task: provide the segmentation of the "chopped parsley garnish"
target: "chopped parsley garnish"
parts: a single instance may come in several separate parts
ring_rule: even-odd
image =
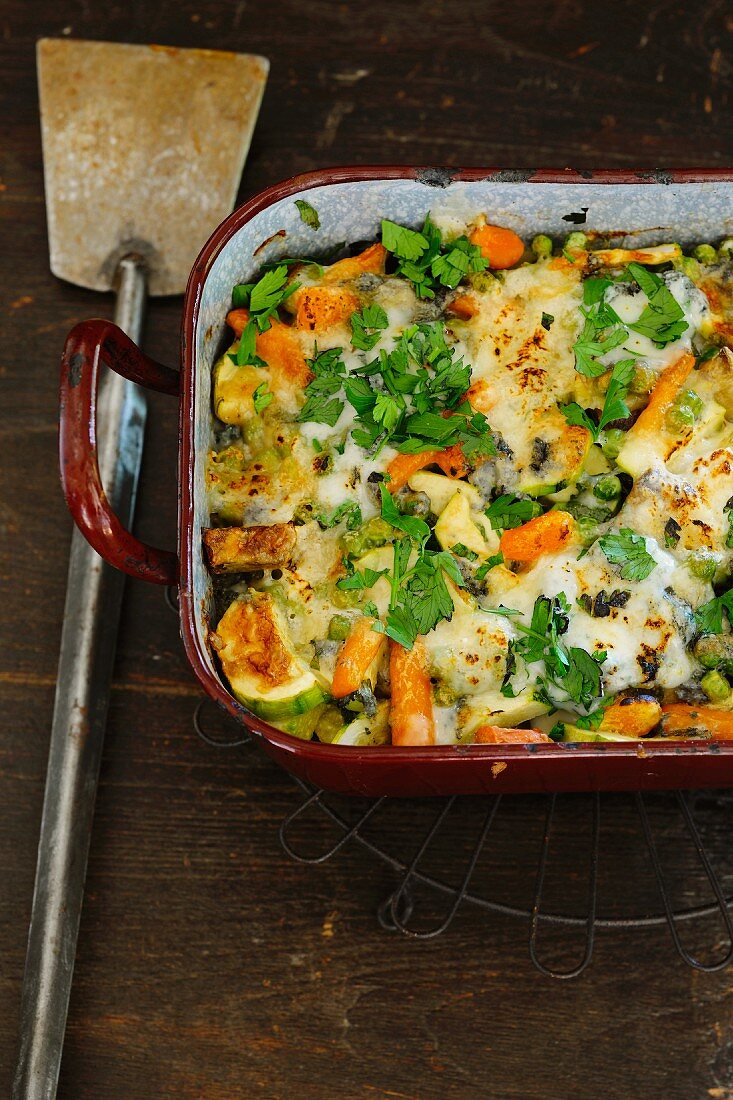
[[[650,339],[660,347],[679,339],[689,327],[682,309],[660,276],[637,263],[630,263],[627,269],[647,297],[648,303],[637,321],[628,324],[628,328]]]
[[[300,284],[296,281],[288,285],[288,266],[280,265],[265,272],[256,283],[235,285],[232,292],[232,304],[234,309],[249,309],[249,319],[240,337],[237,352],[229,356],[238,366],[249,365],[264,367],[268,365],[256,353],[256,334],[267,331],[271,326],[271,318],[287,298],[298,289]]]
[[[410,261],[414,261],[424,254],[429,245],[428,237],[421,233],[402,226],[384,218],[381,223],[382,233],[382,245],[400,259]]]
[[[608,370],[608,366],[600,361],[600,357],[620,346],[628,338],[628,331],[620,324],[613,324],[609,327],[607,319],[610,308],[602,302],[598,302],[589,311],[583,311],[586,318],[582,332],[573,346],[575,357],[575,369],[584,376],[593,378],[598,377]]]
[[[499,531],[518,527],[541,514],[542,508],[536,501],[517,497],[511,494],[502,494],[490,504],[484,513],[491,523],[492,528]]]
[[[347,570],[347,576],[339,579],[336,583],[337,588],[348,591],[358,591],[373,587],[380,578],[389,572],[385,569],[379,571],[366,567],[361,570],[356,570],[349,559],[344,559],[344,564]]]
[[[389,322],[385,310],[377,304],[373,304],[364,308],[363,312],[352,314],[350,321],[352,332],[351,342],[353,347],[361,350],[370,351],[380,339],[381,332],[387,327]]]
[[[601,361],[602,357],[624,343],[632,331],[647,337],[660,347],[679,339],[689,327],[682,309],[661,277],[638,263],[630,263],[622,274],[615,278],[605,276],[586,279],[583,285],[584,300],[581,311],[585,319],[582,331],[573,346],[576,371],[587,377],[600,377],[609,367]],[[636,322],[622,322],[615,310],[605,299],[605,291],[615,283],[634,280],[646,296],[648,303]],[[610,416],[608,420],[619,419]]]
[[[274,396],[270,391],[266,383],[262,383],[253,391],[253,402],[255,413],[259,415],[262,411],[270,405],[273,400]]]
[[[406,228],[388,220],[382,220],[382,245],[398,259],[397,275],[409,279],[418,298],[434,298],[437,285],[454,289],[465,276],[483,271],[488,267],[488,261],[482,256],[480,248],[472,244],[465,235],[444,244],[440,231],[428,214],[420,232]]]
[[[477,560],[478,556],[477,552],[470,550],[464,543],[457,543],[450,547],[450,551],[457,556],[461,557],[469,561],[473,561]]]
[[[393,543],[393,569],[387,575],[390,586],[390,600],[384,623],[378,622],[373,629],[384,633],[407,649],[411,649],[418,635],[426,634],[442,620],[451,618],[454,610],[453,601],[446,582],[446,577],[462,588],[465,584],[457,563],[449,551],[431,551],[425,547],[432,530],[424,521],[416,517],[402,515],[384,485],[380,485],[383,518],[404,535]],[[343,588],[349,578],[337,583]],[[376,580],[380,574],[370,571]]]
[[[296,199],[294,202],[298,210],[301,221],[307,226],[316,232],[321,226],[319,214],[316,209],[306,201],[301,199]]]
[[[341,358],[342,348],[334,348],[318,353],[317,347],[315,357],[307,362],[314,376],[305,389],[306,401],[298,416],[300,422],[323,423],[333,428],[338,420],[344,407],[344,402],[338,395],[342,388],[346,368]]]
[[[733,588],[727,592],[715,598],[700,606],[694,613],[696,624],[700,633],[705,634],[720,634],[724,632],[723,617],[723,611],[727,615],[729,623],[733,626]]]
[[[616,363],[613,368],[598,424],[595,423],[584,409],[576,403],[559,406],[569,424],[585,427],[591,434],[595,442],[598,438],[600,433],[613,421],[624,419],[631,413],[624,400],[634,375],[635,363],[633,359],[625,359]]]
[[[620,575],[623,579],[639,581],[643,580],[651,574],[657,563],[647,549],[645,537],[635,533],[629,528],[621,528],[618,533],[607,533],[598,540],[600,546],[609,562],[615,565],[620,565]]]
[[[321,527],[327,529],[332,528],[342,521],[346,520],[346,526],[348,530],[354,530],[362,524],[362,515],[360,507],[355,501],[347,501],[337,506],[331,513],[321,513],[316,517]]]
[[[475,570],[475,578],[479,581],[483,580],[491,570],[496,566],[504,563],[504,559],[503,554],[499,552],[491,556],[480,566]]]
[[[578,647],[566,647],[561,639],[569,627],[569,604],[563,592],[554,597],[540,596],[535,602],[529,627],[514,617],[520,612],[504,607],[484,609],[490,613],[511,616],[513,626],[522,636],[511,641],[506,678],[502,693],[512,698],[516,694],[510,682],[516,671],[516,658],[520,657],[527,665],[542,662],[543,669],[536,681],[536,697],[552,709],[557,705],[550,689],[558,689],[566,694],[570,700],[587,710],[602,695],[600,667],[608,657],[604,650],[591,654]]]
[[[358,445],[375,454],[388,442],[403,453],[415,453],[462,444],[464,458],[493,455],[496,449],[486,417],[472,408],[463,398],[470,384],[471,369],[446,341],[445,327],[439,322],[408,326],[391,351],[381,350],[378,358],[353,371],[343,382],[345,396],[356,412],[352,437]]]

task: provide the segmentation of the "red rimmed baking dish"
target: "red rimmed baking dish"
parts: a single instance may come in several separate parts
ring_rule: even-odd
[[[79,324],[69,335],[62,364],[61,465],[65,495],[75,521],[95,549],[113,565],[140,579],[179,586],[181,629],[188,660],[207,694],[260,738],[266,751],[289,771],[320,787],[361,795],[441,795],[464,793],[716,787],[733,785],[733,744],[695,741],[669,743],[435,746],[427,748],[345,747],[302,741],[269,725],[237,702],[221,679],[207,642],[212,589],[201,552],[201,528],[209,524],[203,473],[210,436],[210,383],[212,362],[222,346],[232,284],[247,280],[263,263],[284,256],[320,253],[339,241],[365,241],[376,237],[381,217],[416,226],[428,210],[447,209],[465,220],[484,210],[494,222],[512,227],[526,239],[539,232],[562,237],[575,223],[636,245],[674,239],[684,243],[729,236],[733,230],[733,173],[710,170],[671,172],[453,170],[397,167],[332,169],[297,177],[266,189],[228,217],[209,239],[193,267],[184,302],[180,374],[151,360],[109,322],[97,320]],[[149,547],[127,532],[112,513],[100,486],[95,447],[95,396],[99,361],[133,381],[180,397],[179,515],[178,554]],[[319,212],[322,227],[316,233],[301,221],[294,199],[304,196]]]

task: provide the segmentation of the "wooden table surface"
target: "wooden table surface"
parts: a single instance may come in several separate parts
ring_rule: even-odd
[[[733,970],[700,975],[675,955],[667,929],[599,931],[593,964],[577,982],[553,982],[534,971],[527,955],[527,920],[463,909],[446,935],[426,943],[381,930],[375,910],[397,882],[394,872],[363,849],[347,847],[329,863],[304,868],[280,848],[277,826],[301,798],[294,784],[255,748],[215,749],[195,737],[191,717],[200,696],[183,656],[176,624],[160,590],[128,582],[59,1093],[66,1100],[147,1100],[151,1098],[491,1097],[530,1100],[733,1097]],[[56,475],[57,364],[65,333],[79,319],[111,311],[111,302],[54,280],[48,269],[34,56],[36,37],[58,35],[259,52],[271,58],[270,79],[241,190],[242,199],[284,176],[332,164],[395,162],[456,165],[658,167],[729,164],[733,158],[730,92],[733,12],[719,0],[666,3],[416,1],[404,3],[129,1],[124,4],[5,2],[0,17],[2,287],[0,365],[0,562],[3,606],[0,666],[0,1096],[9,1095],[62,614],[70,527]],[[488,896],[527,906],[542,829],[542,800],[525,798],[504,810],[481,864],[481,890]],[[631,799],[605,802],[603,912],[660,911]],[[176,412],[170,399],[152,398],[137,530],[154,543],[173,545],[176,510]],[[590,814],[583,798],[562,803],[564,843],[552,863],[548,905],[582,912]],[[672,804],[653,801],[654,820],[666,864],[679,872],[674,902],[690,906],[704,898],[703,880]],[[733,888],[729,797],[700,799],[705,840],[730,892]],[[433,806],[388,807],[375,833],[408,859]],[[436,847],[436,864],[454,878],[480,824],[478,807],[464,807]],[[154,302],[147,325],[148,350],[168,362],[176,358],[180,299]],[[582,936],[543,934],[543,952],[569,966],[582,952]],[[720,925],[711,920],[684,932],[704,952],[725,951]],[[298,838],[315,850],[329,839],[318,812],[303,822]]]

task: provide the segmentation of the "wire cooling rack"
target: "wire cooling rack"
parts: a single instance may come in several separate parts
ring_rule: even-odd
[[[726,857],[725,866],[714,867],[710,852],[713,842],[730,835],[733,792],[692,792],[527,796],[461,796],[416,800],[385,798],[370,800],[333,795],[293,778],[301,797],[280,827],[280,840],[287,855],[303,865],[323,865],[353,844],[388,866],[397,882],[378,909],[377,917],[384,930],[427,941],[447,932],[460,913],[472,910],[519,920],[527,929],[529,956],[535,968],[548,977],[564,980],[578,977],[591,964],[598,930],[635,931],[667,927],[677,954],[689,966],[704,973],[722,970],[733,960],[733,858]],[[232,750],[255,743],[245,731],[206,697],[196,705],[192,725],[206,745]],[[613,900],[608,912],[599,911],[599,884],[604,870],[608,871],[605,894]],[[560,945],[553,934],[549,952],[564,959],[564,966],[544,960],[550,933],[562,933]],[[561,875],[552,875],[553,865],[563,864]],[[177,611],[171,592],[167,603]],[[517,836],[529,839],[518,847]],[[686,946],[694,934],[695,946]]]
[[[381,927],[419,939],[432,939],[446,932],[463,908],[521,919],[527,926],[529,955],[534,966],[547,977],[569,979],[579,976],[591,962],[598,929],[636,930],[667,926],[676,952],[691,968],[705,972],[721,970],[733,960],[733,867],[722,873],[714,868],[709,851],[708,824],[701,828],[699,815],[717,821],[717,828],[727,830],[733,803],[731,793],[630,794],[637,815],[636,848],[641,838],[658,899],[642,912],[602,914],[598,905],[600,870],[607,853],[617,847],[618,795],[585,795],[453,797],[427,800],[390,799],[357,800],[320,791],[294,778],[301,797],[280,827],[280,839],[285,852],[300,864],[317,865],[334,858],[352,843],[386,864],[397,876],[397,886],[377,909]],[[521,804],[524,824],[539,823],[539,847],[529,868],[516,859],[517,885],[530,884],[528,904],[517,904],[492,897],[491,864],[512,835],[511,823]],[[248,735],[209,700],[200,701],[192,718],[197,734],[209,745],[231,749],[251,743]],[[557,847],[569,843],[573,852],[572,893],[585,895],[580,913],[561,911],[546,901],[550,865],[559,862]],[[563,968],[542,960],[542,933],[549,929],[565,930],[568,942],[554,954],[578,951],[579,961]],[[716,917],[709,931],[713,942],[695,952],[684,943],[683,926]],[[396,814],[402,815],[404,853],[380,837],[380,821]],[[691,846],[699,866],[695,881],[679,881],[678,855],[682,848]],[[636,868],[616,869],[625,903]],[[575,828],[565,836],[556,821],[570,803]],[[670,847],[670,815],[674,815],[673,859],[663,859],[660,846]],[[602,813],[606,801],[614,803],[604,818],[604,844],[600,842]],[[478,865],[488,854],[490,866],[479,882]],[[551,893],[562,897],[568,882],[555,882]],[[474,819],[471,841],[466,843],[466,816]],[[450,874],[434,869],[434,863],[446,862],[447,851]],[[502,818],[508,819],[510,829],[499,830]],[[381,832],[391,836],[394,830],[385,824]]]

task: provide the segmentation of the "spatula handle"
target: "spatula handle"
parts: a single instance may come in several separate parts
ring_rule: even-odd
[[[53,1100],[56,1090],[70,993],[95,797],[103,742],[124,575],[104,564],[78,530],[73,530],[67,590],[34,893],[22,995],[20,1052],[13,1092],[13,1100]],[[102,385],[99,402],[100,428],[99,467],[109,499],[117,514],[129,524],[132,518],[142,451],[146,404],[142,390],[111,372]],[[145,295],[145,277],[142,268],[134,260],[122,261],[116,313],[117,322],[134,338],[140,338]]]

